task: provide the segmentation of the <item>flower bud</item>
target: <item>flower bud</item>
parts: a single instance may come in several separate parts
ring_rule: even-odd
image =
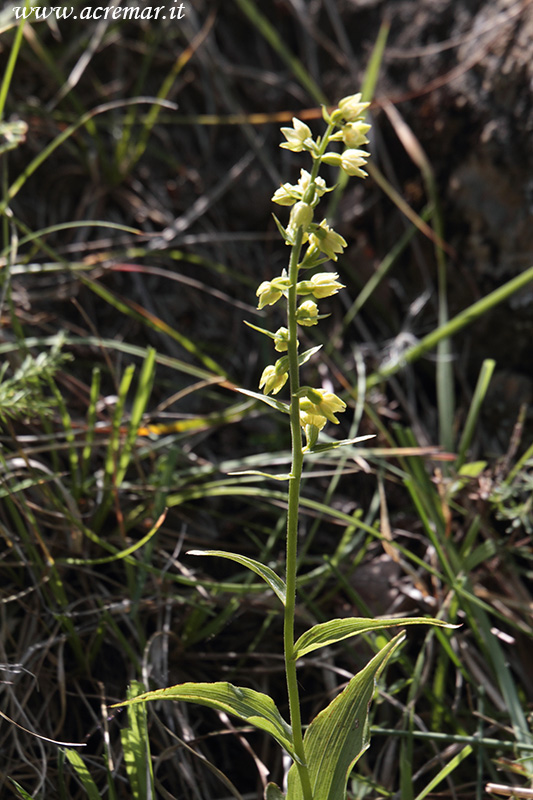
[[[308,204],[301,201],[295,204],[292,208],[288,227],[291,231],[296,232],[297,229],[301,227],[305,232],[313,219],[313,208]]]
[[[276,332],[274,336],[274,346],[276,351],[280,352],[284,352],[288,350],[288,345],[289,333],[287,327],[280,327]]]
[[[322,162],[333,166],[341,166],[341,155],[337,153],[333,152],[326,152],[322,157]]]
[[[305,327],[309,327],[318,323],[318,305],[312,300],[307,300],[300,304],[300,305],[297,309],[296,315],[297,323]]]

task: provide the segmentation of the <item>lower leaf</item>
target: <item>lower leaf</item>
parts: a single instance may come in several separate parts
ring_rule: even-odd
[[[345,800],[347,783],[352,767],[369,745],[368,712],[376,681],[389,658],[406,636],[403,632],[395,637],[357,674],[351,679],[347,687],[311,722],[304,736],[304,747],[313,795],[316,800]],[[288,775],[288,790],[286,800],[304,800],[297,768],[293,764]]]
[[[289,753],[294,760],[298,760],[294,752],[291,727],[283,718],[274,702],[269,696],[251,689],[235,686],[229,682],[199,683],[190,682],[145,693],[112,707],[124,706],[158,700],[175,700],[200,704],[236,716],[257,728],[267,732]]]

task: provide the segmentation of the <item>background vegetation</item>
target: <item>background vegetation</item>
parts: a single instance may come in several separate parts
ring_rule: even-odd
[[[413,630],[378,692],[372,711],[373,741],[351,784],[351,797],[482,798],[486,781],[525,787],[533,774],[531,646],[533,441],[531,423],[531,230],[528,201],[527,65],[511,57],[531,26],[531,4],[354,3],[233,0],[218,4],[194,0],[179,23],[101,20],[15,24],[10,3],[0,14],[2,186],[0,609],[0,789],[3,797],[225,798],[261,796],[268,763],[279,782],[283,767],[269,741],[206,709],[166,703],[139,713],[109,709],[139,683],[148,689],[188,680],[232,680],[271,693],[285,709],[280,614],[265,588],[235,565],[186,557],[189,548],[227,548],[277,565],[283,549],[285,498],[279,484],[230,473],[251,468],[276,471],[288,458],[285,422],[236,392],[237,387],[256,388],[269,348],[242,320],[263,324],[253,301],[256,284],[278,274],[288,255],[271,218],[270,197],[280,182],[298,178],[279,145],[279,127],[296,114],[312,126],[323,102],[332,103],[380,75],[373,95],[372,174],[365,182],[332,193],[329,215],[351,246],[340,262],[345,313],[332,303],[324,371],[309,381],[341,393],[350,406],[338,436],[377,435],[369,447],[313,463],[306,480],[301,536],[301,626],[343,615],[438,615],[463,625],[457,632]],[[381,636],[305,658],[300,674],[309,720],[384,640]],[[318,343],[314,329],[307,329],[308,347]]]

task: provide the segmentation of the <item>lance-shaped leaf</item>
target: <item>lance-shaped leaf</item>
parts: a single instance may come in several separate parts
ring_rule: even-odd
[[[295,643],[294,654],[295,660],[315,650],[333,644],[356,635],[389,627],[422,624],[427,624],[439,627],[452,628],[459,627],[438,619],[419,617],[379,619],[350,617],[335,619],[314,626],[305,632]]]
[[[375,438],[375,434],[369,434],[350,439],[337,440],[326,443],[313,445],[309,450],[310,453],[320,453],[346,446],[356,444],[371,438]]]
[[[260,401],[270,406],[283,413],[290,414],[290,407],[288,404],[278,401],[271,397],[235,386],[235,391],[236,391]]]
[[[243,470],[241,471],[229,472],[226,474],[233,476],[239,476],[248,475],[257,476],[269,479],[280,481],[284,481],[288,480],[292,477],[289,473],[279,474],[266,473],[258,470]]]
[[[315,354],[322,348],[322,344],[305,351],[298,356],[298,363],[300,367],[304,364]]]
[[[320,800],[346,800],[346,788],[349,775],[355,763],[368,746],[369,740],[368,709],[374,691],[375,683],[390,656],[403,640],[404,635],[403,631],[393,639],[356,675],[352,678],[348,685],[311,723],[304,736],[304,747],[310,778],[313,798]],[[288,773],[288,790],[286,800],[305,800],[295,763]]]
[[[273,700],[267,695],[248,688],[239,687],[227,682],[203,683],[188,682],[170,687],[148,692],[113,706],[116,707],[161,700],[171,700],[196,703],[226,713],[236,716],[253,726],[269,733],[291,756],[294,760],[298,760],[293,748],[292,731],[290,726],[283,718]]]
[[[283,580],[269,567],[253,559],[237,554],[231,552],[215,550],[190,550],[186,555],[207,556],[214,556],[228,559],[236,562],[256,573],[266,582],[275,593],[284,605],[286,601],[286,586]]]

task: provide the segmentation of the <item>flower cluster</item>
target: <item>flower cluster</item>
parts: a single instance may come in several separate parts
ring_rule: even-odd
[[[304,327],[315,326],[322,317],[316,301],[336,295],[344,287],[337,272],[315,271],[328,260],[337,261],[347,244],[344,238],[331,227],[325,219],[314,222],[315,210],[324,194],[333,190],[318,174],[321,163],[337,166],[350,176],[366,177],[366,173],[363,168],[369,155],[362,147],[368,143],[369,124],[365,122],[365,114],[369,104],[361,101],[361,94],[355,94],[342,99],[332,113],[323,108],[323,117],[328,126],[324,136],[314,138],[310,127],[303,121],[293,117],[292,126],[280,128],[285,140],[280,147],[296,153],[308,152],[313,161],[311,172],[301,169],[297,184],[284,183],[273,194],[272,201],[280,206],[290,207],[289,219],[285,226],[275,217],[276,224],[286,244],[292,247],[290,275],[284,269],[281,276],[261,283],[256,291],[259,309],[275,304],[283,297],[287,300],[288,316],[287,327],[281,327],[274,333],[251,326],[273,339],[275,351],[286,354],[263,370],[259,385],[265,394],[278,394],[289,378],[290,364],[301,366],[317,348],[297,356],[299,344],[294,333],[298,325]],[[298,400],[300,423],[307,435],[307,449],[315,445],[319,433],[328,422],[339,423],[336,414],[345,410],[346,405],[338,396],[328,391],[306,387],[297,390],[293,398]],[[299,280],[299,272],[310,269],[314,271],[309,278]],[[345,149],[338,153],[331,147],[341,142]],[[294,297],[303,297],[302,301],[294,301]]]

